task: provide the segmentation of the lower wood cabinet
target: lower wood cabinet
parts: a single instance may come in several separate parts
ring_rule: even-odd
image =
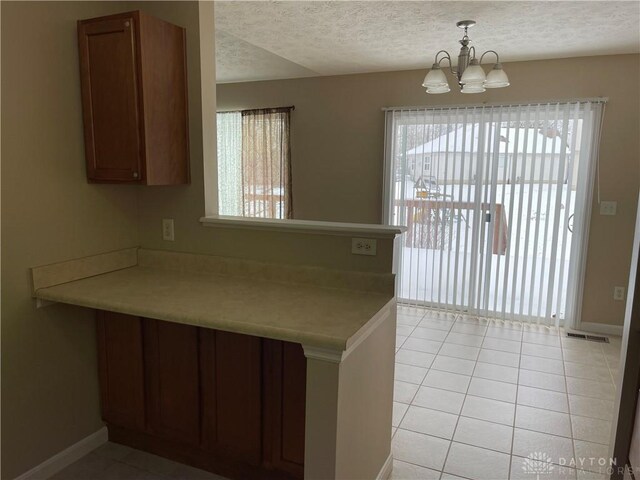
[[[301,345],[297,344],[102,311],[97,314],[102,411],[103,418],[107,423],[111,440],[237,479],[258,478],[303,478],[304,461],[306,361]]]
[[[272,438],[266,445],[270,450],[266,455],[274,468],[288,472],[299,479],[303,477],[305,434],[304,428],[300,428],[305,422],[306,384],[306,360],[301,345],[285,342],[269,342],[265,345],[267,358],[265,362],[269,370],[268,376],[269,380],[265,386],[265,401],[270,418],[267,419],[271,427],[267,429]]]
[[[220,451],[254,465],[260,465],[262,461],[263,378],[262,349],[263,340],[261,338],[213,330],[201,330],[201,379],[203,404],[212,407],[203,409],[203,447],[210,451]],[[265,383],[269,383],[269,377],[264,377]]]
[[[200,414],[201,406],[199,380],[199,368],[198,329],[192,326],[149,319],[142,319],[144,330],[144,351],[147,401],[148,431],[160,437],[192,445],[198,445],[200,440]]]
[[[97,325],[99,372],[101,391],[102,416],[106,422],[123,427],[138,430],[146,427],[143,344],[142,340],[143,336],[141,319],[111,312],[97,311]]]

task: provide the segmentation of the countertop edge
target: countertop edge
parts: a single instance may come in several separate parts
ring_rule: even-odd
[[[122,306],[108,303],[87,301],[70,298],[63,295],[50,294],[46,288],[36,291],[36,298],[43,300],[94,309],[110,311],[118,313],[195,326],[203,328],[215,329],[224,331],[298,343],[309,346],[339,351],[343,351],[347,349],[348,340],[344,341],[330,337],[326,337],[318,335],[306,335],[297,331],[275,327],[265,327],[261,324],[257,329],[262,331],[258,332],[250,327],[255,324],[245,323],[239,323],[232,321],[220,321],[213,325],[204,323],[195,319],[191,321],[185,318],[132,307],[123,308]]]

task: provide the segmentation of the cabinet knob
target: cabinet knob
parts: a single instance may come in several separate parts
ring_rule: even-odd
[[[125,27],[129,27],[130,26],[130,22],[129,21],[125,21],[124,25]]]
[[[133,178],[138,178],[139,175],[138,172],[133,172]]]

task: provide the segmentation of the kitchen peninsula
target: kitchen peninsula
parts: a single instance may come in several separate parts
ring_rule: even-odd
[[[102,412],[112,440],[233,478],[385,479],[391,471],[390,443],[395,335],[394,275],[390,274],[338,271],[316,267],[275,264],[195,254],[133,248],[32,269],[34,295],[39,302],[60,302],[97,310],[99,368]]]

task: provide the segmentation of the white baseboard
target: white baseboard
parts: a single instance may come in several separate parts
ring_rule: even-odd
[[[623,332],[623,326],[612,325],[606,324],[587,322],[582,322],[579,326],[578,331],[583,331],[589,333],[594,333],[607,335],[622,336]]]
[[[28,471],[15,478],[15,480],[42,480],[52,476],[108,441],[108,432],[106,427],[102,427],[101,429],[86,437],[50,458]]]
[[[382,467],[376,478],[376,480],[386,480],[390,478],[393,468],[393,457],[391,453],[390,453]]]

